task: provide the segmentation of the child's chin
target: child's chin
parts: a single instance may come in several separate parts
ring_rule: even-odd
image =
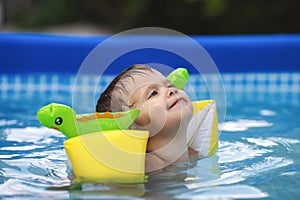
[[[181,115],[183,120],[188,119],[186,120],[190,120],[192,118],[193,114],[193,108],[191,107],[186,107],[183,109],[181,109]]]
[[[181,112],[180,114],[176,115],[172,115],[171,119],[170,120],[172,124],[179,124],[187,122],[189,122],[192,116],[192,113],[188,112]]]

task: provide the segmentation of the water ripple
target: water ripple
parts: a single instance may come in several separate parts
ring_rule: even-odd
[[[251,143],[256,145],[257,146],[265,147],[269,147],[281,145],[285,147],[286,147],[287,150],[291,150],[292,146],[292,145],[300,143],[300,141],[296,139],[289,138],[275,137],[268,137],[266,138],[261,137],[257,138],[242,138],[245,140]]]
[[[264,128],[273,126],[273,123],[268,122],[265,120],[255,120],[243,119],[239,119],[236,121],[228,121],[221,124],[219,124],[219,129],[223,131],[232,132],[246,131],[247,130],[250,128]]]
[[[256,157],[261,156],[266,153],[272,152],[272,150],[258,148],[252,145],[241,142],[240,141],[236,142],[220,141],[219,144],[219,149],[217,153],[217,154],[220,158],[219,163],[229,163],[246,160],[247,159],[255,158]]]
[[[248,199],[259,198],[263,198],[268,197],[268,194],[254,187],[249,186],[245,185],[232,185],[228,186],[208,187],[207,188],[195,189],[194,190],[187,193],[176,196],[179,199],[245,199],[250,198]]]
[[[0,189],[2,197],[23,197],[29,195],[39,197],[57,197],[68,198],[68,191],[45,191],[45,188],[49,187],[70,185],[66,168],[66,163],[67,157],[63,147],[64,136],[60,133],[43,127],[19,127],[17,128],[6,128],[2,131],[2,135],[5,139],[0,149]]]
[[[263,161],[256,163],[250,166],[245,168],[243,172],[243,176],[257,176],[257,174],[283,167],[290,165],[294,163],[293,160],[285,158],[286,157],[273,157],[269,156],[271,157],[265,157],[263,160]]]

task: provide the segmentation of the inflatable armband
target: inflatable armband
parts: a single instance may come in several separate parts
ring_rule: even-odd
[[[64,146],[72,165],[72,168],[77,180],[83,181],[88,180],[105,182],[140,183],[145,182],[145,162],[146,148],[148,137],[148,131],[132,130],[111,130],[109,131],[105,131],[87,134],[69,139],[64,142]]]
[[[64,146],[69,158],[75,175],[77,180],[92,180],[106,182],[144,182],[145,178],[145,155],[148,136],[148,131],[131,130],[127,130],[136,118],[140,112],[139,109],[134,109],[124,112],[116,112],[112,113],[108,112],[77,115],[75,111],[70,107],[62,104],[52,103],[41,108],[37,113],[37,117],[42,125],[58,130],[71,139],[64,141]]]
[[[197,151],[200,157],[205,157],[210,156],[214,154],[217,148],[218,144],[218,120],[216,108],[216,104],[214,100],[205,100],[201,101],[193,102],[192,103],[194,110],[194,115],[191,120],[188,127],[187,134],[188,147],[190,147]]]

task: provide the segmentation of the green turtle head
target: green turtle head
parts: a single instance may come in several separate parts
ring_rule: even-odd
[[[69,138],[73,136],[74,135],[78,135],[75,123],[76,119],[76,114],[74,110],[70,107],[62,104],[52,103],[41,108],[37,113],[37,117],[40,123],[41,124],[46,127],[50,128],[55,129],[61,132]]]

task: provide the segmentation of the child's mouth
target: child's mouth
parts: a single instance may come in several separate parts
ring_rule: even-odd
[[[180,98],[176,100],[169,108],[170,110],[172,108],[179,103],[182,99]]]

